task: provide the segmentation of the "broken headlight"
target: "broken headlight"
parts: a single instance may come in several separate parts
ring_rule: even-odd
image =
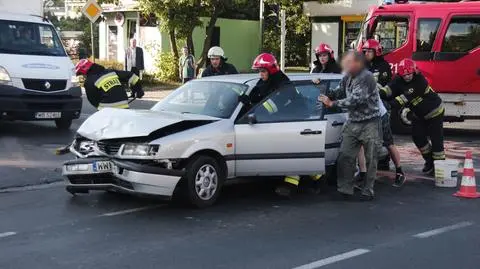
[[[127,157],[155,157],[159,151],[160,145],[140,144],[124,144],[121,150],[120,155]]]

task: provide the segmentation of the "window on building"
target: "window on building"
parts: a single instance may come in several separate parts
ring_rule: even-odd
[[[418,29],[416,34],[417,46],[416,52],[429,52],[432,50],[436,37],[439,26],[441,22],[441,19],[420,19],[418,22]]]
[[[479,46],[480,46],[480,17],[461,18],[457,18],[453,17],[450,23],[443,42],[442,47],[442,52],[467,52]]]
[[[370,38],[375,38],[381,42],[385,54],[400,47],[404,45],[407,40],[408,25],[409,19],[406,17],[382,17],[377,20],[373,31],[369,34]]]

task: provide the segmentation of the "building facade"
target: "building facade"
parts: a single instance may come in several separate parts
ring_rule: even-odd
[[[123,63],[125,59],[125,51],[129,44],[129,40],[134,37],[137,41],[137,46],[143,47],[145,55],[145,67],[147,72],[155,72],[155,59],[158,53],[170,51],[169,35],[161,32],[158,26],[155,18],[142,16],[138,8],[138,2],[133,0],[123,0],[117,5],[106,4],[102,5],[103,11],[103,19],[99,24],[99,58],[103,60],[115,60]],[[220,46],[224,49],[229,62],[234,64],[241,71],[246,71],[250,69],[252,61],[260,51],[260,28],[259,21],[247,20],[236,20],[219,18],[216,23],[214,34],[210,46]],[[206,32],[206,27],[196,27],[193,33],[193,40],[197,59],[203,49],[203,45]],[[205,26],[209,18],[201,18]]]
[[[362,23],[368,12],[370,7],[382,4],[383,0],[338,0],[332,3],[321,4],[316,1],[304,2],[304,13],[311,18],[312,38],[311,58],[314,59],[314,48],[321,42],[327,43],[334,49],[336,57],[349,50],[351,44],[357,37],[361,30]]]

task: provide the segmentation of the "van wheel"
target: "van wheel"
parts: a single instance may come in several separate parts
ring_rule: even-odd
[[[225,179],[226,172],[221,168],[216,159],[208,156],[196,156],[187,164],[186,174],[184,178],[184,193],[186,201],[191,205],[198,208],[204,208],[213,205],[218,198]]]
[[[396,109],[392,108],[391,115],[390,114],[391,128],[393,133],[398,134],[411,134],[411,126],[408,126],[406,125],[401,121],[398,109]]]
[[[326,167],[326,173],[325,175],[328,186],[337,186],[337,167],[336,162],[334,165],[330,165]]]
[[[55,121],[56,127],[60,130],[66,130],[70,129],[70,128],[72,124],[72,119],[70,118],[62,118],[60,119],[56,119]]]

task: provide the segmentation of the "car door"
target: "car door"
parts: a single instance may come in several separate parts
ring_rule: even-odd
[[[325,142],[327,121],[323,120],[322,110],[312,105],[312,100],[304,96],[294,87],[289,87],[275,92],[250,110],[246,115],[238,120],[235,125],[235,159],[237,176],[261,176],[302,175],[321,173],[325,171]],[[272,106],[276,109],[268,111]]]
[[[339,151],[342,140],[342,136],[343,126],[347,120],[347,111],[337,107],[333,107],[331,108],[325,108],[324,117],[327,122],[327,132],[325,145],[326,159],[326,165],[334,165],[338,156]],[[340,80],[333,80],[328,83],[326,92],[329,97],[336,97],[333,99],[340,99],[345,98],[345,92],[340,92],[339,86]]]

